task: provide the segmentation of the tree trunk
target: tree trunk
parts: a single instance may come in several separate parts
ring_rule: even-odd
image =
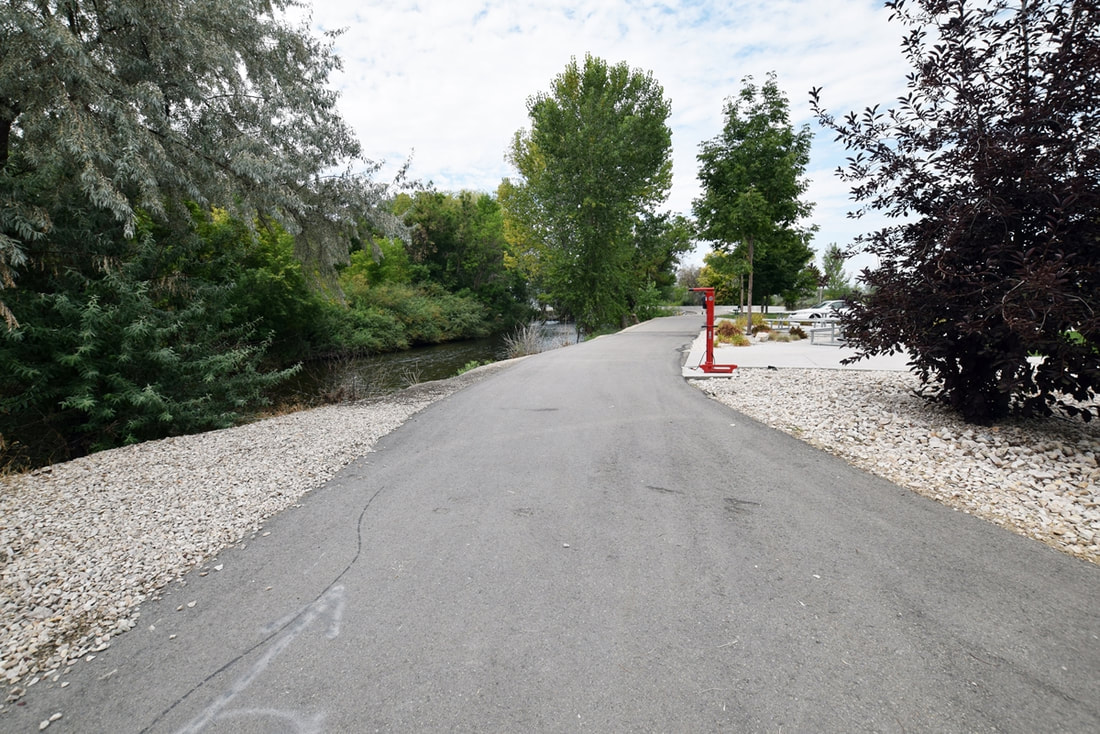
[[[754,241],[751,237],[748,241],[748,263],[749,267],[748,274],[748,282],[747,297],[748,305],[746,315],[746,323],[745,332],[747,336],[752,337],[752,310],[753,288]]]
[[[10,134],[13,124],[13,119],[0,118],[0,170],[6,166],[9,156]]]

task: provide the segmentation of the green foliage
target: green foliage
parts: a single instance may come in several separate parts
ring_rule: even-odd
[[[648,292],[652,286],[666,295],[668,300],[673,298],[671,289],[677,282],[677,266],[681,256],[693,248],[694,227],[691,221],[680,215],[661,214],[657,215],[646,212],[635,221],[633,238],[635,252],[631,258],[634,270],[633,299],[632,309],[641,320],[648,319],[638,311],[643,308],[641,301],[653,298]]]
[[[634,314],[640,322],[663,316],[671,315],[672,311],[669,306],[669,301],[653,281],[649,281],[644,289],[637,292],[634,304]]]
[[[375,305],[354,303],[347,306],[332,304],[324,313],[323,331],[330,336],[326,349],[315,352],[313,357],[342,357],[399,351],[411,346],[406,330],[398,315],[392,311]]]
[[[789,123],[789,104],[778,88],[774,74],[770,74],[760,89],[747,77],[738,96],[726,102],[723,132],[700,146],[698,175],[703,192],[692,204],[701,236],[714,243],[717,250],[734,250],[746,262],[750,305],[793,288],[799,273],[814,256],[808,245],[813,229],[806,229],[798,223],[812,211],[812,205],[800,200],[808,185],[802,176],[808,163],[812,136],[808,125],[796,132]]]
[[[409,284],[412,280],[412,269],[405,243],[397,238],[388,238],[378,237],[373,239],[366,248],[354,250],[350,255],[348,265],[340,269],[342,282],[353,282],[359,287],[367,287],[384,283]]]
[[[155,221],[187,227],[191,216],[181,202],[194,201],[204,210],[226,206],[241,223],[272,217],[294,235],[298,255],[324,270],[347,256],[347,238],[368,223],[397,230],[380,205],[388,190],[369,179],[378,167],[361,158],[361,148],[340,116],[327,77],[339,64],[328,39],[320,41],[282,16],[291,0],[182,3],[165,0],[114,0],[108,3],[37,3],[17,0],[4,4],[0,24],[0,202],[0,287],[11,288],[16,267],[36,264],[31,244],[46,238],[68,207],[105,212],[126,238],[136,235],[142,211]],[[56,197],[55,190],[65,188],[67,197]]]
[[[528,102],[531,130],[517,132],[508,156],[522,178],[502,185],[502,200],[509,206],[510,230],[528,259],[538,260],[538,279],[559,311],[574,318],[587,332],[618,321],[630,311],[635,293],[645,287],[645,265],[637,257],[634,228],[666,195],[671,182],[671,133],[666,123],[671,107],[651,74],[630,69],[624,62],[613,66],[589,54],[581,67],[574,58],[552,84],[551,92],[534,95]]]
[[[324,295],[309,284],[300,261],[294,255],[294,238],[276,222],[270,221],[261,226],[249,227],[220,209],[207,216],[193,208],[196,232],[200,243],[194,251],[170,245],[166,248],[180,253],[172,266],[209,282],[222,284],[229,290],[225,300],[226,313],[221,315],[230,326],[253,325],[270,343],[268,358],[277,362],[291,364],[314,351],[329,347],[331,335],[322,329],[329,302]],[[166,232],[163,240],[172,237]]]
[[[781,294],[784,306],[788,310],[794,310],[799,302],[807,298],[815,296],[821,280],[821,274],[812,262],[800,271],[792,287]]]
[[[461,375],[471,371],[481,366],[491,364],[490,361],[471,360],[457,371],[457,375]]]
[[[35,257],[51,267],[27,271],[10,301],[24,317],[20,328],[0,333],[0,438],[7,445],[34,446],[31,463],[63,459],[120,444],[232,425],[266,402],[266,392],[294,370],[271,368],[270,364],[293,364],[301,359],[395,351],[413,345],[488,335],[490,320],[485,306],[472,296],[449,294],[439,286],[386,283],[371,287],[365,280],[372,267],[348,267],[342,275],[348,303],[325,297],[307,283],[291,237],[276,224],[250,228],[218,211],[207,217],[193,207],[194,226],[172,231],[142,217],[138,239],[125,240],[119,226],[96,211],[74,212],[72,219],[61,217]]]
[[[472,296],[449,294],[438,286],[424,286],[416,287],[403,284],[390,283],[368,288],[348,288],[348,298],[353,320],[365,327],[384,326],[384,333],[392,340],[395,333],[393,326],[399,327],[400,343],[406,346],[421,344],[432,344],[461,339],[484,337],[490,333],[488,316],[486,307]]]
[[[70,223],[58,219],[51,253],[35,253],[40,260],[53,259],[57,267],[27,272],[10,301],[23,316],[20,328],[0,332],[0,435],[34,448],[32,463],[68,458],[96,450],[166,436],[229,426],[264,401],[264,391],[292,373],[294,369],[270,371],[261,366],[268,343],[252,323],[235,321],[231,301],[232,288],[175,268],[173,261],[185,246],[163,247],[150,230],[130,242],[114,240],[110,222],[100,222],[105,231],[72,245]],[[97,216],[90,211],[78,226],[93,224]],[[199,250],[199,240],[183,240]]]
[[[824,283],[823,297],[827,300],[835,300],[848,298],[854,290],[848,275],[844,270],[844,264],[847,257],[838,245],[831,243],[822,257],[822,279]]]
[[[748,270],[748,264],[740,253],[726,252],[717,250],[706,254],[704,258],[704,264],[698,275],[698,282],[700,287],[711,287],[715,289],[715,298],[717,303],[726,304],[740,303],[745,280]]]
[[[496,326],[508,326],[530,317],[526,280],[521,270],[509,266],[504,215],[500,203],[490,195],[466,191],[455,194],[421,191],[412,196],[401,194],[394,203],[394,210],[410,228],[411,237],[406,260],[416,266],[417,280],[438,284],[450,292],[471,294],[485,305]],[[383,252],[382,264],[387,260]]]

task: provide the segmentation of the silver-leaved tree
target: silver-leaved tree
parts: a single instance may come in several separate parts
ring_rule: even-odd
[[[162,221],[190,218],[186,204],[225,208],[247,223],[259,216],[273,217],[294,234],[302,257],[324,267],[347,256],[347,235],[375,215],[386,188],[371,181],[378,167],[362,158],[359,144],[336,110],[336,94],[326,86],[331,72],[339,66],[329,39],[319,38],[287,19],[286,11],[299,5],[291,0],[235,0],[231,3],[190,0],[113,0],[109,2],[14,0],[0,4],[0,287],[12,287],[18,270],[34,263],[28,244],[48,239],[60,208],[89,206],[109,213],[132,237],[140,213]],[[16,317],[1,305],[0,312],[13,327]],[[63,188],[70,201],[60,201],[55,194]]]
[[[392,222],[381,205],[389,187],[371,181],[378,167],[362,158],[359,144],[339,115],[327,80],[338,64],[330,38],[318,38],[286,18],[298,5],[287,0],[109,0],[8,0],[0,5],[0,290],[0,385],[0,464],[59,460],[119,444],[231,425],[264,401],[268,390],[289,373],[265,355],[276,325],[321,323],[305,279],[322,277],[349,254],[351,235]],[[306,267],[280,262],[292,247]],[[309,329],[301,327],[298,341],[309,343]],[[253,306],[275,293],[281,301]]]

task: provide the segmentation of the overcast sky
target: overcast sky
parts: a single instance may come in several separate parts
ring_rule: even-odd
[[[411,176],[450,192],[465,189],[494,193],[503,177],[515,175],[503,158],[514,132],[528,126],[527,99],[548,88],[573,56],[582,61],[586,53],[652,73],[672,105],[674,180],[666,210],[688,214],[698,191],[696,156],[701,142],[717,135],[723,126],[723,100],[738,93],[743,77],[752,75],[759,84],[773,70],[790,103],[794,125],[810,124],[814,137],[807,198],[817,205],[812,219],[820,228],[813,245],[821,253],[831,241],[843,245],[874,222],[847,220],[848,190],[833,173],[846,154],[811,117],[808,100],[810,87],[823,86],[822,103],[836,116],[877,103],[888,105],[903,91],[907,68],[899,50],[903,27],[890,23],[880,0],[569,0],[359,0],[313,0],[312,25],[318,30],[346,29],[335,45],[345,67],[332,80],[341,93],[340,108],[361,139],[367,157],[386,160],[388,173],[412,156]],[[686,261],[701,263],[706,246]],[[872,262],[860,257],[849,271]]]

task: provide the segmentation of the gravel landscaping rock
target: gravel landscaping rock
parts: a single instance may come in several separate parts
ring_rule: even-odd
[[[259,532],[264,519],[299,502],[303,495],[331,479],[341,468],[371,451],[374,443],[421,409],[508,364],[503,362],[475,369],[456,378],[421,384],[382,398],[302,411],[224,430],[152,441],[102,452],[21,475],[0,477],[0,681],[10,686],[7,700],[0,699],[0,710],[23,695],[25,687],[47,678],[56,681],[66,668],[107,648],[113,637],[137,625],[137,605],[223,549]]]
[[[814,369],[738,369],[730,378],[695,380],[691,382],[709,396],[742,413],[844,459],[854,465],[949,506],[983,518],[1089,562],[1100,564],[1100,424],[1062,418],[1014,419],[990,428],[966,424],[943,408],[917,395],[919,380],[911,373]]]

